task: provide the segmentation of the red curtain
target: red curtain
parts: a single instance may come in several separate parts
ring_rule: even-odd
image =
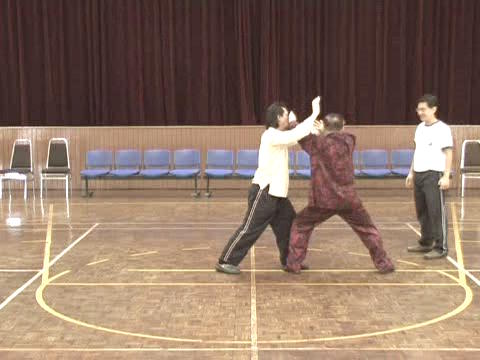
[[[480,119],[474,111],[474,104],[480,103],[480,0],[127,0],[0,0],[0,125],[48,126],[59,125],[206,125],[261,124],[264,108],[276,99],[285,101],[302,116],[308,115],[311,97],[322,94],[324,112],[343,112],[350,124],[416,124],[415,100],[426,91],[439,95],[441,118],[451,124],[480,124]]]

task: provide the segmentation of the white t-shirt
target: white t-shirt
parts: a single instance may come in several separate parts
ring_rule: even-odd
[[[443,150],[447,148],[453,147],[453,141],[451,131],[448,125],[439,120],[430,125],[427,125],[423,122],[417,126],[415,134],[415,144],[416,146],[414,154],[414,171],[417,172],[434,171],[443,172],[445,169],[446,156]]]

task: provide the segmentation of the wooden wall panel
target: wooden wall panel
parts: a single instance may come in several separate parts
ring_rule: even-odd
[[[204,127],[28,127],[8,127],[0,128],[0,165],[4,168],[9,166],[12,144],[16,138],[30,138],[33,144],[35,169],[37,176],[45,164],[49,139],[53,137],[64,137],[69,140],[71,164],[73,175],[73,184],[75,189],[81,189],[80,172],[85,166],[85,155],[88,150],[99,149],[137,149],[142,150],[157,148],[163,148],[172,150],[184,148],[195,148],[201,150],[203,165],[206,160],[207,149],[257,149],[264,128],[260,126],[208,126]],[[346,128],[357,136],[357,149],[361,150],[377,148],[391,150],[397,148],[413,148],[414,126],[353,126]],[[91,184],[97,189],[132,188],[191,188],[192,184],[191,180],[133,181],[96,181]],[[455,145],[454,156],[455,185],[458,177],[462,142],[466,139],[480,139],[480,126],[452,126]],[[359,187],[373,187],[394,188],[402,186],[402,181],[378,181],[362,180],[357,182]],[[213,181],[213,188],[246,188],[249,182],[241,180]],[[308,181],[293,181],[292,187],[308,187]],[[480,186],[480,182],[471,181],[471,186]],[[199,184],[204,187],[203,180]],[[60,186],[60,184],[52,184],[52,186]]]

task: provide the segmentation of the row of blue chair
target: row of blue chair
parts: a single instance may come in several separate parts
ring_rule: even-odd
[[[108,150],[95,150],[87,152],[86,161],[86,169],[81,170],[81,176],[85,183],[86,194],[91,195],[88,190],[88,181],[95,179],[130,179],[134,178],[151,179],[167,178],[188,179],[193,178],[195,189],[194,196],[199,196],[198,185],[198,179],[201,169],[200,165],[201,161],[200,151],[193,149],[189,149],[177,150],[173,152],[173,164],[172,161],[172,155],[169,150],[157,149],[142,151],[136,150],[119,150],[114,153]]]
[[[87,153],[86,169],[81,171],[81,176],[85,181],[88,194],[88,179],[122,179],[133,178],[154,179],[172,177],[182,179],[193,178],[195,183],[195,196],[199,195],[197,181],[201,171],[201,155],[199,150],[191,149],[185,149],[172,151],[160,149],[155,149],[142,152],[138,150],[119,150],[114,153],[107,150],[94,150]],[[354,152],[355,176],[360,177],[382,178],[387,177],[403,177],[407,175],[413,156],[413,150],[400,149],[389,152],[385,150],[367,150]],[[210,196],[210,179],[242,178],[247,179],[253,178],[255,171],[258,166],[258,150],[238,150],[235,158],[233,150],[208,150],[204,176],[207,181],[207,196]],[[290,151],[289,156],[290,177],[307,179],[311,177],[310,162],[308,154],[303,151]]]

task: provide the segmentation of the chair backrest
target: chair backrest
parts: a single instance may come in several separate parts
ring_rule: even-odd
[[[46,168],[56,168],[54,167],[69,168],[70,170],[69,154],[68,147],[68,143],[67,139],[63,138],[52,138],[49,142],[48,152],[47,159]]]
[[[391,161],[392,167],[401,168],[405,168],[410,167],[413,160],[414,152],[414,150],[410,149],[396,149],[391,151]]]
[[[113,152],[108,150],[93,150],[87,152],[87,156],[86,163],[87,168],[97,168],[112,169],[113,165]]]
[[[388,152],[385,150],[373,149],[371,150],[365,150],[361,152],[361,160],[364,168],[388,168]]]
[[[310,158],[307,152],[303,150],[301,150],[296,153],[296,165],[298,170],[310,169],[311,165]]]
[[[117,150],[115,154],[115,166],[117,169],[124,168],[140,169],[141,165],[142,158],[140,150]]]
[[[258,168],[258,150],[238,150],[237,155],[237,168],[240,169],[254,169]]]
[[[144,167],[147,168],[170,168],[170,163],[171,153],[169,150],[159,149],[154,149],[150,150],[145,150],[143,159]]]
[[[461,169],[467,169],[470,167],[480,167],[480,140],[465,140],[462,145],[461,164]]]
[[[201,160],[200,151],[195,149],[183,149],[179,150],[174,150],[174,167],[178,169],[179,168],[190,168],[199,169]]]
[[[361,159],[360,152],[358,150],[354,150],[353,155],[353,160],[354,168],[356,169],[360,169],[361,167]]]
[[[234,162],[234,158],[233,151],[229,150],[207,150],[207,160],[206,167],[209,168],[233,169]]]
[[[31,172],[33,172],[32,146],[31,140],[27,139],[17,139],[14,143],[12,148],[12,152],[10,166],[11,169],[21,169],[25,170],[27,169]]]

